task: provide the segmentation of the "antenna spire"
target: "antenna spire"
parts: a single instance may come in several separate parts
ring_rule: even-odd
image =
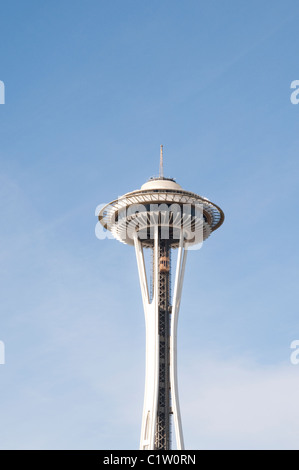
[[[163,169],[163,145],[160,145],[160,163],[159,176],[160,178],[164,178]]]

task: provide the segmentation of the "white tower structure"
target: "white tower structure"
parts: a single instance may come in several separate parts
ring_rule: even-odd
[[[185,267],[188,249],[195,249],[214,231],[224,222],[224,214],[218,206],[207,199],[196,194],[185,190],[171,178],[165,178],[163,174],[163,155],[161,146],[159,177],[152,178],[138,190],[130,192],[106,205],[99,213],[99,219],[102,225],[111,232],[117,240],[135,247],[145,317],[146,333],[146,360],[145,389],[140,444],[141,450],[164,449],[171,449],[172,420],[174,426],[177,449],[184,450],[184,443],[178,393],[177,364],[177,328]],[[177,256],[173,291],[171,296],[171,251],[177,249]],[[152,261],[150,269],[146,269],[144,249],[150,249],[152,253]]]

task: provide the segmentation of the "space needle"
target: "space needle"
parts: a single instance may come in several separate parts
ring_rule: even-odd
[[[146,357],[145,388],[140,443],[140,450],[168,450],[172,448],[172,426],[174,426],[177,450],[184,450],[184,443],[178,392],[177,365],[177,327],[187,252],[198,248],[224,221],[223,210],[206,198],[185,190],[173,179],[164,177],[163,168],[163,145],[160,150],[160,165],[159,176],[151,178],[137,190],[128,193],[111,202],[101,209],[98,216],[100,222],[117,240],[135,247],[145,318],[146,334]],[[171,258],[173,250],[177,250],[176,265],[172,278]],[[146,263],[144,253],[147,249],[151,251],[151,263]]]

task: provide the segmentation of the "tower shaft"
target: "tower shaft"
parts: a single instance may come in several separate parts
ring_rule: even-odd
[[[182,235],[179,247],[172,304],[171,308],[170,281],[171,277],[170,260],[171,248],[168,240],[161,239],[158,224],[155,229],[153,249],[153,261],[152,265],[153,275],[152,288],[153,294],[150,300],[148,287],[142,241],[136,235],[134,239],[146,324],[146,366],[145,389],[140,449],[145,450],[159,449],[164,450],[171,449],[171,420],[169,416],[173,415],[177,447],[181,451],[184,447],[178,396],[177,373],[177,324],[187,252],[184,248],[184,240]]]

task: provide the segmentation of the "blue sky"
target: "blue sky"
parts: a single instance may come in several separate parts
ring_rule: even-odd
[[[0,366],[0,449],[138,449],[143,399],[145,338],[144,321],[134,250],[113,240],[99,241],[95,235],[95,207],[131,190],[137,189],[151,176],[158,173],[160,143],[164,145],[165,175],[176,178],[181,187],[208,197],[225,211],[224,225],[208,239],[201,250],[189,253],[179,321],[179,384],[181,408],[186,447],[195,449],[234,448],[298,448],[298,408],[299,366],[290,364],[290,342],[299,338],[298,303],[298,231],[297,209],[298,187],[299,105],[292,105],[290,83],[299,79],[298,58],[298,28],[299,10],[298,1],[208,1],[66,0],[49,2],[2,0],[0,6],[0,78],[5,84],[5,105],[0,105],[0,186],[1,228],[0,339],[5,345],[5,364]]]

